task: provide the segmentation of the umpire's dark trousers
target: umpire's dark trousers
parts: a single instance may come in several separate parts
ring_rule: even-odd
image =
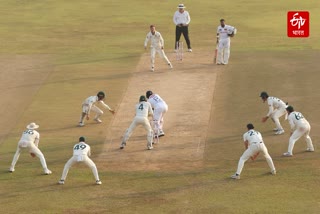
[[[186,41],[188,48],[189,49],[191,49],[190,38],[189,40],[188,26],[176,26],[176,38],[175,49],[177,49],[177,43],[180,39],[182,33]]]

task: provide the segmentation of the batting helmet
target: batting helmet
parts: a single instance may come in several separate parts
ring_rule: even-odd
[[[149,98],[153,93],[153,92],[149,90],[149,91],[146,92],[146,97]]]
[[[85,138],[86,137],[82,136],[79,138],[79,142],[85,142]]]
[[[143,95],[141,95],[139,99],[139,102],[146,101],[147,101],[146,97]]]
[[[103,91],[99,91],[97,94],[97,96],[99,99],[100,100],[104,99],[105,97],[105,93]]]
[[[266,93],[268,92],[261,92],[260,97],[263,98],[268,98],[270,96]]]
[[[286,106],[286,110],[291,113],[292,111],[293,113],[294,109],[292,106],[288,106],[287,108]]]

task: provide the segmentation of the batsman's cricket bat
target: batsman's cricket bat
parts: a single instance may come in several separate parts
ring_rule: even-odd
[[[217,55],[218,47],[215,48],[214,59],[214,64],[218,63],[217,62]]]

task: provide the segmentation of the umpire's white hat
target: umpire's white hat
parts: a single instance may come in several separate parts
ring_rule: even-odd
[[[185,4],[179,4],[177,8],[181,9],[186,8],[184,5]]]

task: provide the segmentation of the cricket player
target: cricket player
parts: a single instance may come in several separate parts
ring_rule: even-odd
[[[91,96],[86,99],[82,104],[82,113],[80,119],[79,125],[80,127],[84,126],[84,118],[86,117],[87,120],[91,119],[89,117],[91,111],[93,111],[97,114],[96,115],[94,118],[94,119],[97,123],[101,123],[100,117],[103,113],[103,111],[95,105],[95,103],[99,103],[101,104],[113,114],[115,114],[115,111],[113,110],[103,101],[105,97],[105,93],[103,91],[99,91],[96,96]]]
[[[11,173],[15,171],[15,166],[19,158],[20,154],[23,150],[28,150],[31,156],[33,157],[37,156],[39,158],[45,174],[48,175],[52,173],[47,167],[46,161],[44,156],[43,154],[38,147],[38,146],[40,139],[40,134],[35,129],[40,128],[38,127],[40,126],[33,122],[26,126],[27,129],[23,132],[21,137],[18,143],[18,146],[12,162],[11,166],[9,170]]]
[[[221,18],[220,23],[220,24],[217,29],[217,37],[218,51],[217,64],[220,65],[224,65],[228,64],[228,62],[230,55],[230,37],[232,37],[236,34],[237,30],[235,27],[228,25],[225,24],[225,20]]]
[[[269,106],[269,110],[266,116],[262,118],[262,122],[266,122],[270,116],[272,120],[275,123],[276,127],[274,130],[276,135],[280,135],[284,133],[284,130],[280,123],[279,118],[284,115],[286,115],[286,109],[287,105],[285,102],[278,98],[274,97],[269,97],[268,93],[266,92],[261,92],[260,96],[264,103],[267,102],[268,106]]]
[[[157,94],[155,94],[151,91],[147,91],[146,94],[148,101],[151,105],[154,110],[153,118],[154,126],[154,133],[155,137],[161,137],[165,135],[164,130],[163,132],[164,116],[165,114],[168,110],[168,106],[164,100]]]
[[[85,143],[85,137],[80,137],[79,139],[79,143],[75,144],[73,148],[73,155],[67,162],[64,167],[63,172],[61,178],[58,183],[60,184],[64,184],[69,170],[75,163],[79,163],[82,162],[84,163],[91,168],[92,171],[97,185],[101,185],[102,183],[99,178],[98,172],[95,163],[88,157],[91,156],[91,150],[89,145]]]
[[[293,154],[293,149],[296,142],[298,140],[299,140],[303,135],[307,144],[307,148],[306,151],[309,152],[314,152],[314,148],[312,142],[312,141],[309,135],[310,131],[311,128],[309,123],[300,112],[296,112],[292,106],[287,106],[286,110],[288,114],[288,121],[290,125],[292,131],[289,140],[288,152],[284,153],[283,156],[287,157],[291,157]]]
[[[257,131],[254,130],[254,127],[251,123],[246,125],[248,130],[245,134],[244,132],[243,138],[246,150],[240,158],[237,170],[235,174],[230,177],[233,179],[240,179],[240,175],[242,171],[245,162],[251,157],[255,157],[261,152],[262,152],[271,170],[271,174],[275,175],[276,174],[276,170],[274,166],[273,161],[269,154],[267,149],[263,141],[261,134]]]
[[[147,49],[147,45],[150,39],[151,60],[151,71],[154,71],[155,62],[155,58],[156,52],[160,55],[160,57],[164,59],[170,68],[172,69],[173,67],[171,63],[168,59],[164,52],[164,41],[160,33],[161,32],[156,31],[155,27],[154,25],[150,25],[150,31],[147,35],[144,44],[144,48]]]
[[[138,125],[142,125],[147,131],[147,149],[149,150],[153,149],[152,143],[153,139],[153,132],[149,122],[148,117],[153,115],[153,111],[150,103],[148,103],[146,97],[144,96],[140,96],[139,101],[139,103],[135,105],[135,109],[136,113],[133,121],[129,127],[124,135],[122,142],[119,149],[123,149],[126,145],[126,143],[134,130]]]

